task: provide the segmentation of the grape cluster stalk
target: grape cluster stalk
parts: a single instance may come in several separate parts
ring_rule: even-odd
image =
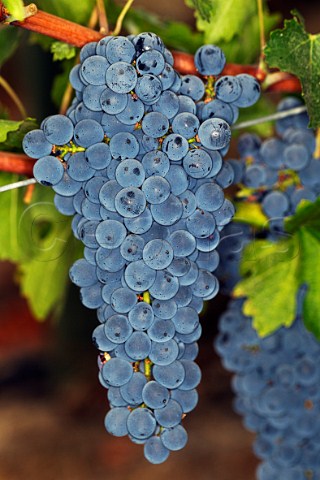
[[[99,351],[99,380],[108,390],[110,409],[105,418],[105,425],[108,432],[116,436],[128,436],[135,443],[144,444],[144,455],[151,463],[160,464],[168,458],[170,451],[181,450],[187,444],[187,433],[182,424],[183,417],[195,408],[198,398],[196,388],[201,379],[200,369],[195,362],[201,330],[199,315],[205,301],[215,297],[219,288],[218,279],[211,273],[218,267],[219,257],[215,248],[219,245],[220,233],[233,217],[234,207],[224,195],[224,189],[229,183],[229,166],[222,161],[229,147],[231,132],[230,126],[237,120],[239,109],[253,105],[260,96],[259,82],[249,74],[221,75],[226,59],[221,49],[213,45],[202,46],[195,54],[195,65],[202,77],[178,74],[173,67],[173,56],[157,35],[147,32],[134,36],[108,36],[85,45],[80,52],[80,63],[70,72],[70,81],[75,91],[75,97],[66,115],[53,115],[44,119],[39,129],[27,133],[23,142],[24,152],[36,160],[33,173],[39,184],[52,187],[55,193],[54,203],[61,213],[73,216],[72,224],[73,234],[84,243],[84,257],[74,263],[70,270],[70,278],[80,289],[81,302],[89,308],[96,309],[99,322],[93,333],[93,340]]]

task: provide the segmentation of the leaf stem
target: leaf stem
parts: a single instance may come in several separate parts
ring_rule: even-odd
[[[96,5],[99,19],[100,33],[106,35],[109,33],[109,26],[108,21],[104,0],[96,0]]]
[[[22,118],[27,118],[27,113],[25,108],[22,102],[19,97],[7,81],[0,75],[0,86],[3,88],[14,103],[19,111],[20,114]]]
[[[265,55],[264,51],[266,44],[265,34],[264,19],[263,0],[257,0],[257,4],[259,24],[260,46],[260,55],[258,69],[257,74],[257,78],[262,81],[266,76],[268,72],[268,68],[266,63],[265,60]]]
[[[127,1],[119,15],[116,22],[115,28],[112,34],[115,36],[119,35],[121,31],[124,18],[127,13],[132,5],[134,1],[135,0],[127,0]]]
[[[259,23],[260,44],[260,55],[264,57],[264,50],[266,43],[265,36],[264,19],[263,4],[263,0],[257,0],[258,15]]]

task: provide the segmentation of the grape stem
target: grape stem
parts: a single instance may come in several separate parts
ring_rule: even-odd
[[[10,24],[39,33],[72,45],[79,47],[83,47],[87,42],[98,41],[103,38],[104,34],[54,15],[38,10],[35,14],[25,19],[23,22],[15,21]],[[301,88],[300,83],[295,76],[282,72],[277,72],[278,76],[276,82],[265,85],[265,91],[295,93],[301,92]],[[223,72],[226,75],[235,75],[241,73],[247,73],[253,75],[262,83],[268,77],[267,72],[263,72],[256,66],[233,64],[227,64]],[[172,52],[175,60],[175,69],[184,74],[197,74],[192,55],[180,52]],[[128,10],[133,2],[133,0],[129,0],[120,14],[113,34],[117,35],[119,30],[119,26]],[[8,23],[8,15],[1,1],[0,4],[0,23]]]
[[[152,363],[150,359],[148,358],[147,357],[144,361],[144,368],[145,372],[144,372],[146,377],[149,382],[151,378],[152,368]]]
[[[108,35],[109,31],[109,27],[107,15],[105,7],[104,0],[96,0],[96,7],[98,14],[99,21],[100,33],[104,35]],[[89,21],[89,25],[90,27],[90,23]]]
[[[116,23],[115,28],[112,34],[115,36],[119,35],[121,31],[124,18],[127,13],[132,5],[134,1],[135,0],[127,0],[117,19]]]

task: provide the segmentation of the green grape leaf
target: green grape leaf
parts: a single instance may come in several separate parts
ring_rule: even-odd
[[[16,262],[20,260],[23,253],[20,249],[17,220],[21,215],[22,211],[22,202],[21,193],[17,188],[0,194],[0,212],[2,220],[2,226],[0,230],[0,260],[9,260]],[[13,183],[19,180],[19,176],[15,174],[1,173],[0,178],[0,184],[1,186]]]
[[[306,292],[303,303],[303,317],[306,327],[320,340],[320,237],[318,224],[319,218],[313,215],[317,208],[311,209],[312,205],[305,205],[298,214],[301,220],[303,211],[305,223],[294,224],[294,234],[284,233],[284,238],[278,242],[257,239],[248,244],[244,250],[240,271],[243,278],[236,286],[233,293],[237,297],[246,297],[243,309],[244,313],[253,318],[253,326],[261,336],[269,335],[282,326],[289,327],[296,318],[297,310],[297,294],[300,287],[305,286]]]
[[[47,0],[37,0],[37,4],[38,8],[43,10],[47,12],[72,21],[77,23],[86,24],[91,16],[92,11],[95,6],[95,0],[90,0],[74,2],[69,0],[61,0],[57,1]]]
[[[57,212],[53,203],[53,192],[48,188],[36,186],[31,204],[26,206],[23,202],[23,191],[16,189],[0,194],[0,212],[2,220],[2,227],[0,231],[0,259],[11,261],[18,264],[18,278],[22,294],[26,296],[31,309],[35,316],[40,320],[44,319],[63,302],[68,282],[68,270],[71,264],[79,255],[80,242],[76,241],[71,234],[70,219]],[[10,184],[18,180],[18,175],[2,173],[0,177],[0,185]]]
[[[218,45],[221,40],[228,42],[237,34],[238,34],[251,16],[256,13],[256,0],[214,0],[209,22],[200,15],[196,10],[197,24],[197,28],[205,33],[205,43],[217,43]],[[188,4],[193,6],[194,2],[188,2]]]
[[[260,228],[264,228],[267,226],[268,220],[267,216],[262,212],[261,204],[253,202],[235,202],[235,214],[233,220],[237,222],[244,223]]]
[[[4,143],[6,140],[9,133],[9,132],[13,132],[18,130],[22,124],[24,122],[20,121],[4,120],[0,120],[0,143]]]
[[[260,53],[260,29],[257,14],[255,13],[250,17],[248,18],[245,24],[240,30],[230,41],[218,40],[216,42],[224,52],[229,63],[233,63],[248,64],[256,62]],[[278,13],[270,14],[266,13],[264,17],[264,25],[266,37],[272,29],[278,24],[281,18]]]
[[[22,121],[0,120],[0,151],[22,151],[22,141],[24,137],[27,132],[34,129],[38,127],[35,119],[29,118]]]
[[[74,58],[76,54],[76,48],[73,46],[66,43],[57,41],[52,43],[50,48],[51,52],[53,55],[53,61],[61,61],[66,59],[68,60]]]
[[[49,201],[34,202],[30,208],[25,210],[20,218],[19,231],[24,233],[24,242],[28,245],[26,251],[28,258],[19,264],[18,269],[22,294],[26,296],[33,313],[39,320],[43,320],[63,302],[68,284],[68,272],[71,263],[74,259],[76,240],[71,236],[70,220],[57,212],[52,201],[52,191],[45,195]],[[19,240],[21,249],[21,240]]]
[[[302,201],[298,207],[296,213],[292,216],[287,218],[285,225],[286,232],[293,233],[301,228],[301,227],[306,226],[315,229],[320,239],[320,197],[314,202],[310,202],[306,200]]]
[[[20,37],[21,35],[21,31],[15,27],[11,26],[0,26],[0,66],[2,66],[13,54],[18,46]]]
[[[194,8],[201,19],[206,22],[209,22],[214,5],[217,1],[213,2],[213,0],[186,0],[186,4],[192,8]]]
[[[3,0],[3,3],[7,9],[9,13],[14,20],[22,21],[24,18],[24,5],[22,0]]]
[[[310,126],[314,128],[320,126],[320,95],[319,91],[320,75],[320,34],[310,34],[305,31],[304,26],[299,18],[295,17],[293,19],[284,21],[284,28],[273,31],[265,49],[266,61],[270,67],[276,67],[283,71],[291,73],[297,76],[301,82],[302,86],[302,94],[306,103],[310,120]]]
[[[259,22],[257,12],[256,0],[219,0],[214,2],[210,22],[205,22],[197,13],[197,29],[204,33],[204,43],[210,43],[219,45],[223,50],[226,56],[228,62],[241,63],[252,63],[256,60],[260,53]],[[264,24],[266,36],[280,20],[279,14],[270,14],[265,4],[264,11]],[[191,6],[189,1],[187,5]]]
[[[304,322],[307,328],[314,333],[317,338],[320,339],[320,266],[320,246],[319,229],[317,232],[311,228],[306,228],[302,227],[299,232],[299,236],[301,244],[301,257],[300,268],[301,282],[306,285],[307,289],[303,305],[303,316]]]
[[[235,297],[246,297],[243,309],[246,315],[253,317],[253,326],[262,337],[270,334],[282,326],[288,327],[294,322],[297,307],[296,294],[299,284],[298,278],[300,255],[298,238],[294,236],[277,243],[273,243],[266,240],[256,240],[252,242],[245,248],[240,273],[246,277],[236,285],[234,292]]]

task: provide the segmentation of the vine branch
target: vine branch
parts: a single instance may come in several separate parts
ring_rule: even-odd
[[[73,45],[77,47],[82,47],[87,43],[93,41],[98,41],[105,35],[94,30],[37,9],[35,14],[27,18],[21,22],[15,21],[10,24],[30,30]],[[266,87],[264,91],[296,93],[301,91],[300,83],[296,77],[287,73],[279,72],[278,81],[271,86]],[[254,76],[262,83],[267,76],[266,72],[262,72],[260,68],[255,66],[231,64],[227,64],[222,74],[229,74],[234,75],[240,73],[248,73]],[[176,70],[183,74],[196,74],[197,72],[194,65],[193,56],[189,54],[180,52],[172,52],[174,57]],[[1,1],[0,4],[0,23],[7,23],[9,17]],[[129,7],[134,0],[129,0],[122,11],[125,15],[127,11],[127,4]],[[116,26],[114,34],[117,30]]]
[[[63,42],[68,43],[77,47],[81,47],[89,42],[98,41],[103,38],[104,34],[62,18],[37,9],[35,14],[21,21],[14,21],[9,24],[42,34]],[[0,4],[0,23],[8,23],[9,15],[1,1]]]
[[[33,176],[33,167],[36,160],[31,159],[31,158],[24,154],[15,153],[0,151],[0,171],[5,172],[15,173],[20,175]]]
[[[83,47],[87,42],[98,41],[105,36],[102,32],[98,32],[94,30],[45,12],[35,9],[33,14],[21,22],[17,21],[9,22],[10,15],[0,0],[0,23],[8,23],[25,29],[30,30],[73,45],[77,47]],[[301,86],[299,80],[294,76],[290,74],[282,72],[272,72],[268,74],[258,66],[231,64],[226,64],[223,74],[235,75],[241,73],[247,73],[252,75],[261,82],[265,91],[272,92],[280,92],[295,93],[301,91]],[[0,152],[0,171],[15,173],[32,177],[35,160],[30,159],[27,155],[5,152]],[[174,59],[174,67],[182,74],[197,74],[194,63],[193,56],[189,54],[180,52],[172,52]],[[123,15],[118,21],[114,34],[121,28],[121,23],[125,14],[133,2],[133,0],[128,0],[122,11]],[[69,98],[66,98],[64,104],[67,104]],[[66,96],[71,94],[68,91]]]
[[[227,63],[223,71],[223,75],[236,75],[242,73],[247,73],[255,77],[263,86],[265,92],[276,92],[299,93],[301,92],[301,85],[299,81],[295,76],[285,72],[272,72],[270,73],[262,72],[259,66],[234,64]],[[193,56],[187,53],[179,52],[172,52],[174,59],[174,67],[182,74],[197,74],[197,73],[194,63]]]

